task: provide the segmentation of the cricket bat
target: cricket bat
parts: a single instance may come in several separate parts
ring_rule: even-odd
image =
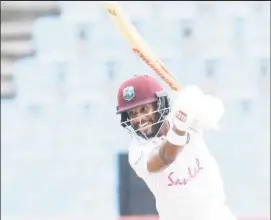
[[[121,6],[118,1],[104,1],[105,7],[109,16],[112,20],[116,27],[124,38],[130,45],[134,53],[142,59],[154,72],[160,76],[173,91],[178,91],[183,87],[174,77],[167,69],[162,62],[156,55],[149,46],[130,21],[123,11]]]

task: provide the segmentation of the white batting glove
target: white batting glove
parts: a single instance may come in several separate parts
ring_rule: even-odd
[[[176,125],[177,128],[187,129],[191,124],[198,114],[199,110],[199,106],[200,100],[203,96],[203,92],[196,86],[195,85],[191,85],[186,87],[182,90],[175,94],[177,96],[176,97],[169,116],[169,120]]]
[[[195,116],[193,114],[187,113],[186,112],[182,110],[178,110],[177,112],[176,110],[175,116],[173,122],[173,123],[178,130],[181,131],[185,131],[190,127],[193,122],[195,118]]]
[[[209,95],[204,94],[197,86],[191,85],[193,86],[187,86],[184,90],[180,91],[175,94],[175,101],[172,107],[171,114],[170,112],[169,120],[174,121],[175,115],[179,109],[180,110],[187,114],[191,118],[193,118],[197,125],[202,129],[207,130],[217,128],[219,122],[224,112],[224,108],[223,103],[219,98]],[[193,122],[188,122],[191,123]]]
[[[204,95],[204,96],[200,101],[199,103],[201,107],[200,110],[197,115],[197,119],[201,128],[205,130],[214,129],[219,129],[218,124],[222,117],[224,113],[224,106],[222,100],[219,99],[219,98],[209,95]]]

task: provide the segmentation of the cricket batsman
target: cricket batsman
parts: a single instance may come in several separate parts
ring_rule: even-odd
[[[129,163],[139,177],[142,178],[155,197],[157,210],[159,214],[160,220],[237,220],[226,204],[223,184],[217,162],[210,153],[203,139],[203,132],[216,127],[224,111],[223,103],[220,99],[203,93],[197,86],[191,85],[178,92],[175,100],[172,106],[170,106],[170,100],[166,92],[158,82],[150,76],[146,75],[138,75],[130,78],[122,83],[119,88],[117,98],[117,112],[121,117],[121,125],[133,134],[131,144],[129,148]]]

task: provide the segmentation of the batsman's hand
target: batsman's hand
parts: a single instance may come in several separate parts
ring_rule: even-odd
[[[203,97],[203,93],[197,86],[191,85],[180,91],[176,94],[176,98],[172,107],[171,112],[171,116],[170,116],[174,125],[175,125],[178,130],[185,131],[189,128],[196,118],[198,114],[199,110],[199,100]]]
[[[175,100],[170,113],[169,117],[169,121],[175,121],[175,116],[180,109],[183,112],[191,118],[193,118],[194,122],[198,125],[198,127],[204,130],[215,129],[218,127],[218,123],[222,117],[224,113],[224,106],[222,100],[216,97],[209,95],[204,94],[197,86],[191,85],[180,91],[174,94],[175,96]],[[190,118],[187,123],[192,123]]]

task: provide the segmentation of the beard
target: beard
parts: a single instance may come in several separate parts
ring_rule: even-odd
[[[155,115],[155,120],[152,119],[154,118],[151,118],[144,120],[139,124],[134,125],[133,127],[135,131],[137,134],[145,139],[147,139],[155,137],[158,133],[163,123],[163,121],[162,119],[159,123],[158,120],[160,119],[160,115],[161,114],[157,113]],[[143,125],[146,124],[145,126]]]

